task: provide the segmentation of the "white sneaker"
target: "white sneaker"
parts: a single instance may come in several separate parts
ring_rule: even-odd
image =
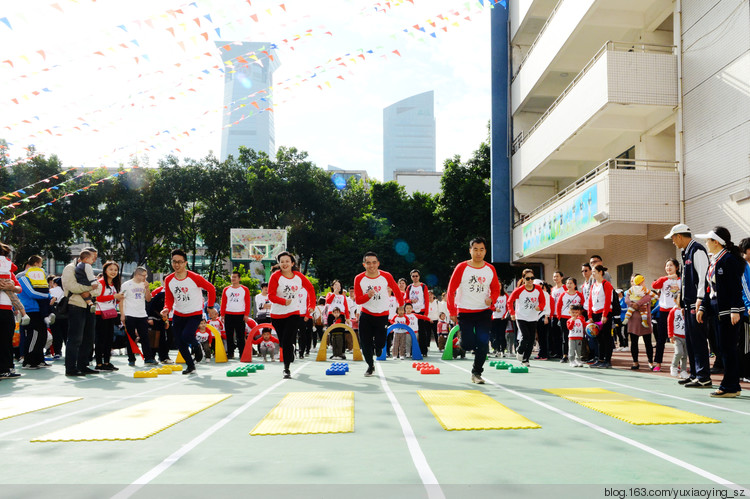
[[[168,358],[160,362],[163,364],[174,364],[174,360],[173,362],[172,360]]]
[[[522,365],[526,367],[530,367],[530,363],[528,362],[522,362]]]
[[[20,322],[20,325],[25,326],[29,324],[30,322],[30,317],[26,314],[22,316],[19,322]]]
[[[689,378],[689,375],[687,371],[681,371],[678,377],[682,379],[686,379]]]
[[[679,370],[675,367],[671,367],[670,370],[670,375],[673,377],[678,377],[679,374]]]
[[[523,361],[523,354],[520,353],[516,353],[516,359],[519,361]]]

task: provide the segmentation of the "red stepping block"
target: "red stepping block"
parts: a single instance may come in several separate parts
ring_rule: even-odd
[[[433,366],[430,367],[421,369],[421,374],[440,374],[440,369]]]

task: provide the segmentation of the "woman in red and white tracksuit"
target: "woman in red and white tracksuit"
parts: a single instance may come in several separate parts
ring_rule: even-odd
[[[343,290],[341,283],[337,280],[334,280],[331,285],[331,291],[326,296],[326,311],[327,315],[326,322],[327,326],[332,325],[336,321],[332,313],[335,308],[338,308],[345,321],[349,321],[350,317],[350,314],[347,297]]]
[[[665,264],[665,271],[667,275],[659,278],[652,283],[652,289],[656,290],[660,290],[659,301],[659,312],[657,321],[656,340],[656,345],[654,357],[654,370],[661,370],[661,365],[663,361],[664,348],[669,336],[668,331],[668,318],[671,311],[676,305],[676,299],[679,294],[681,286],[681,280],[679,276],[679,262],[675,259],[670,257]]]
[[[562,362],[568,362],[569,344],[569,334],[568,321],[572,316],[570,309],[571,305],[579,305],[584,306],[584,298],[582,293],[577,290],[577,282],[575,278],[569,277],[565,282],[565,287],[566,291],[558,296],[556,304],[556,316],[558,317],[563,337],[563,357]]]
[[[500,289],[500,294],[493,305],[492,309],[491,344],[493,350],[493,354],[497,357],[507,350],[507,346],[505,334],[509,317],[509,312],[507,306],[507,302],[509,297],[501,284]]]
[[[284,379],[290,379],[291,375],[289,367],[294,358],[294,345],[300,321],[300,311],[299,294],[303,287],[307,292],[307,311],[313,309],[315,305],[315,291],[309,280],[302,274],[294,269],[296,261],[291,253],[285,251],[276,256],[280,269],[272,274],[269,282],[268,297],[272,304],[270,315],[272,324],[277,333],[283,353],[284,367]]]
[[[520,344],[517,349],[517,358],[522,361],[524,365],[528,366],[531,353],[533,349],[538,321],[546,305],[544,292],[540,286],[534,284],[534,272],[530,269],[525,269],[522,274],[524,283],[513,291],[508,301],[508,305],[511,315],[511,319],[515,321],[522,335]]]
[[[614,289],[610,283],[603,278],[607,269],[602,265],[596,265],[593,271],[593,276],[595,280],[591,285],[587,307],[589,317],[588,322],[601,324],[597,338],[597,342],[599,347],[599,361],[591,366],[597,368],[611,368],[611,357],[613,349],[613,340],[611,331],[612,327],[612,301]]]

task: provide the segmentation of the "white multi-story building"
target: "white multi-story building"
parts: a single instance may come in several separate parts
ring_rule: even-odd
[[[220,48],[225,69],[224,102],[220,159],[224,161],[230,154],[237,158],[240,145],[263,152],[273,157],[276,153],[272,87],[274,71],[281,65],[275,50],[271,49],[269,43],[253,42],[233,42],[217,41],[216,45]]]
[[[510,179],[514,208],[512,234],[493,234],[493,238],[510,237],[511,260],[517,263],[543,263],[548,277],[556,267],[568,275],[579,276],[580,266],[592,253],[600,254],[621,287],[626,285],[632,271],[653,279],[663,274],[665,259],[675,256],[675,248],[664,236],[672,225],[685,221],[694,232],[705,232],[715,225],[727,226],[736,242],[750,235],[750,9],[748,0],[509,0],[508,8],[511,69],[508,113],[511,118]]]
[[[434,111],[434,91],[428,91],[399,101],[384,109],[383,114],[383,181],[395,180],[394,171],[419,171],[436,172],[436,127]]]

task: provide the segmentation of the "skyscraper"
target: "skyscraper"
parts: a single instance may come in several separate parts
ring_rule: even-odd
[[[273,99],[271,90],[273,73],[280,65],[278,56],[269,43],[253,42],[229,42],[219,41],[215,43],[221,48],[225,71],[224,102],[220,160],[224,160],[230,155],[237,157],[240,145],[259,151],[263,151],[271,156],[275,155],[275,143],[274,112],[265,110],[273,107]],[[228,52],[224,47],[231,47]]]
[[[408,98],[398,102],[384,109],[383,114],[383,157],[384,161],[383,176],[384,181],[394,180],[394,171],[436,171],[436,127],[434,113],[434,91],[428,91]]]

